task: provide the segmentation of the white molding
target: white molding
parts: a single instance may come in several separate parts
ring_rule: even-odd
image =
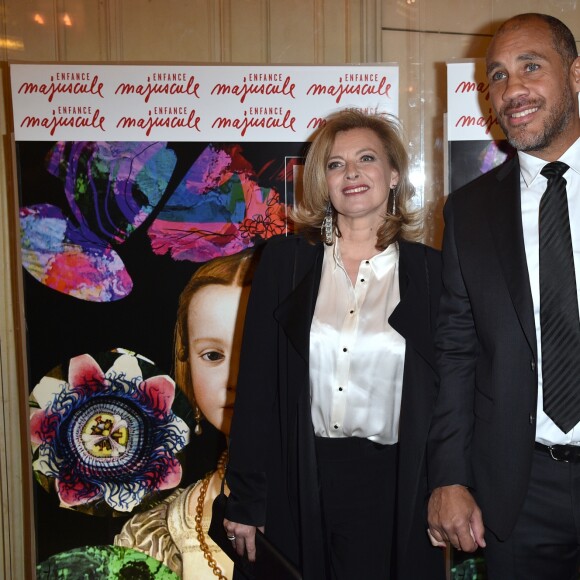
[[[382,53],[382,36],[381,32],[382,12],[382,0],[362,0],[361,36],[362,54],[362,61],[365,63],[375,63],[380,61]]]
[[[7,167],[6,159],[14,159],[12,142],[7,135],[6,122],[6,112],[3,108],[0,112],[0,204],[0,265],[2,272],[0,279],[0,510],[0,573],[4,578],[21,579],[34,577],[34,557],[35,547],[31,486],[30,454],[27,432],[27,408],[26,354],[24,344],[24,324],[22,280],[16,249],[17,204],[10,176],[15,175],[13,167]],[[5,94],[4,87],[0,85],[0,94]],[[3,62],[2,72],[6,73],[7,67]]]

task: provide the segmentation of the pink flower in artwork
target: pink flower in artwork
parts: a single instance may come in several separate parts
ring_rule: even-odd
[[[108,353],[110,366],[106,372],[89,353],[71,358],[68,369],[68,381],[56,378],[54,372],[42,379],[31,394],[30,434],[33,452],[33,468],[40,482],[54,482],[62,507],[73,508],[92,506],[106,506],[114,511],[129,512],[153,493],[178,486],[183,471],[176,455],[189,441],[189,428],[172,410],[175,394],[175,383],[168,375],[151,374],[154,367],[150,361],[127,351]]]

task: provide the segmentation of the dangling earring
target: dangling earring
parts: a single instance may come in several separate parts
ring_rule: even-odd
[[[391,212],[389,212],[393,215],[396,215],[396,196],[397,198],[396,190],[396,186],[390,189],[391,203]]]
[[[194,417],[196,424],[194,430],[194,432],[196,436],[200,436],[201,435],[203,431],[201,426],[202,414],[199,408],[196,403],[194,410]]]
[[[333,228],[334,230],[332,207],[331,202],[329,201],[326,209],[326,213],[321,226],[321,237],[323,237],[324,243],[327,245],[333,245]]]

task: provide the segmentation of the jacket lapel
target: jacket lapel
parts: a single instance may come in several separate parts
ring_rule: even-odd
[[[512,302],[529,345],[535,355],[537,350],[532,298],[524,244],[521,211],[521,196],[519,163],[516,155],[512,160],[505,165],[496,175],[498,182],[497,186],[489,192],[488,219],[492,232],[496,250],[510,294]]]
[[[314,312],[321,276],[323,249],[322,243],[314,246],[308,245],[297,245],[294,260],[294,286],[287,298],[282,301],[276,310],[274,315],[286,334],[288,338],[296,350],[305,361],[309,361],[309,338],[312,319]]]
[[[399,272],[400,301],[389,318],[389,323],[426,361],[435,370],[435,360],[430,323],[431,319],[430,306],[430,296],[424,296],[428,283],[423,280],[428,270],[421,256],[415,263],[410,259],[411,245],[402,241],[398,243],[400,249]],[[412,270],[413,265],[417,266],[417,271]],[[422,250],[422,246],[415,246]]]

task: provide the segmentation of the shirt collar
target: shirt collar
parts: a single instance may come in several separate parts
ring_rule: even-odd
[[[542,168],[546,165],[547,161],[518,150],[521,174],[527,187],[530,187],[539,174]],[[574,143],[558,160],[565,163],[574,171],[580,175],[580,137]]]
[[[379,279],[386,275],[398,261],[399,251],[397,243],[392,243],[383,251],[369,259],[368,261],[376,278]],[[340,238],[335,238],[335,243],[330,246],[325,246],[324,252],[327,259],[332,257],[333,269],[339,268],[345,270],[340,253]]]

